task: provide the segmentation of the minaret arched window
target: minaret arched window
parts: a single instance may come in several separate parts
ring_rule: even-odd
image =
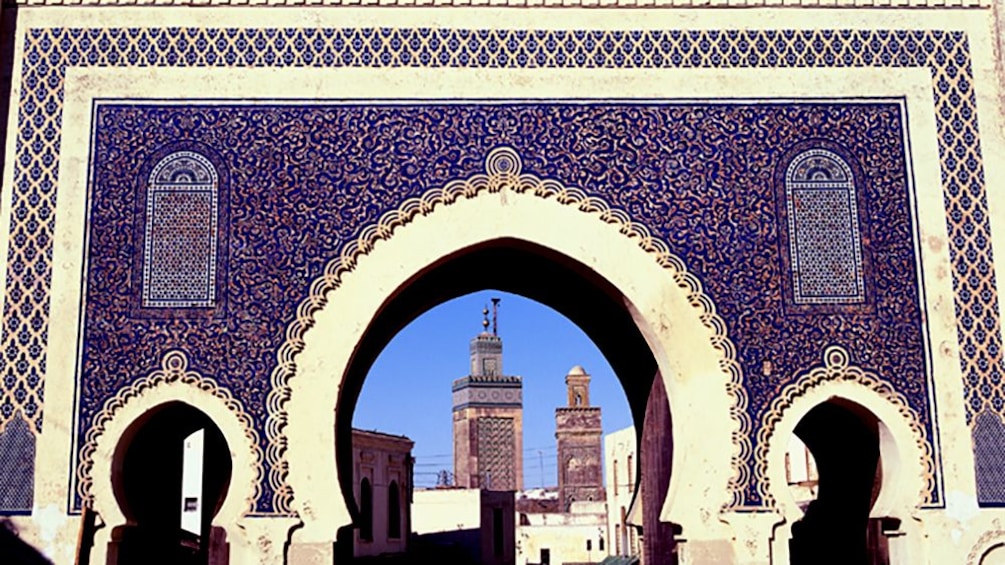
[[[218,246],[219,182],[216,168],[202,155],[192,151],[178,151],[165,156],[153,168],[146,193],[143,261],[142,306],[152,308],[214,307],[216,303],[216,275]]]
[[[364,541],[373,541],[373,496],[372,487],[369,479],[364,477],[361,482],[360,487],[360,539]]]
[[[388,492],[388,506],[387,510],[388,520],[388,538],[393,539],[401,538],[401,517],[402,511],[401,507],[399,487],[397,481],[391,481]]]
[[[852,172],[846,161],[832,151],[816,148],[799,153],[788,166],[785,175],[785,200],[793,298],[795,305],[854,304],[865,302],[862,242],[859,220],[856,188]]]

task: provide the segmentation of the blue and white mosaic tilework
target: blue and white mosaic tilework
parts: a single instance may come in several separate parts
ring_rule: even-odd
[[[805,151],[793,160],[786,173],[785,189],[793,294],[793,302],[797,304],[859,303],[866,301],[863,274],[862,245],[855,182],[850,169],[839,156],[822,149]]]
[[[217,221],[218,179],[212,164],[196,152],[177,152],[166,157],[155,167],[150,179],[146,199],[144,241],[142,307],[182,308],[187,307],[211,307],[215,305],[217,249],[218,241]]]
[[[924,429],[931,431],[919,292],[905,158],[902,109],[898,103],[645,103],[401,104],[231,104],[108,102],[97,106],[91,194],[90,251],[85,302],[80,417],[86,423],[100,415],[106,398],[135,379],[131,366],[155,366],[164,349],[184,349],[193,365],[234,393],[259,425],[271,418],[270,377],[279,351],[309,287],[361,232],[407,200],[482,170],[491,151],[504,143],[522,157],[523,171],[573,186],[625,213],[667,243],[701,281],[727,326],[743,372],[744,403],[755,422],[772,398],[803,369],[813,365],[827,344],[843,342],[860,363],[885,376],[908,398]],[[180,139],[214,149],[220,168],[241,191],[231,191],[227,270],[219,273],[232,307],[224,317],[156,319],[131,316],[128,306],[138,293],[117,257],[123,249],[135,249],[136,183],[163,146],[179,147]],[[780,279],[789,276],[777,238],[787,225],[775,210],[784,193],[789,150],[809,137],[843,144],[846,155],[858,163],[865,202],[861,224],[880,267],[861,275],[883,290],[872,307],[785,316]],[[742,491],[746,503],[760,503],[755,482]],[[846,213],[844,230],[859,229],[859,219]],[[769,376],[759,371],[766,358],[779,368]],[[870,126],[872,136],[855,135]],[[259,436],[269,440],[267,425]]]

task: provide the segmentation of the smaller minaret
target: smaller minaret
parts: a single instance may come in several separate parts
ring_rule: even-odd
[[[571,369],[565,380],[568,392],[568,407],[590,407],[589,394],[589,387],[591,378],[581,366],[577,365]]]
[[[558,447],[559,499],[564,512],[570,511],[572,503],[578,501],[604,501],[606,497],[603,480],[601,408],[590,406],[589,389],[590,375],[579,365],[572,368],[566,376],[568,407],[556,408],[556,436]]]

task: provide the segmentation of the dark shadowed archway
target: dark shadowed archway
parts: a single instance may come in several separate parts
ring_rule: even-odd
[[[880,455],[879,420],[862,406],[846,400],[834,398],[815,407],[806,414],[795,428],[795,433],[814,456],[819,474],[818,498],[810,503],[803,518],[793,525],[790,545],[791,565],[807,565],[821,563],[839,563],[849,565],[889,565],[888,551],[883,534],[884,524],[891,519],[870,520],[870,512],[880,493],[883,471]]]
[[[157,407],[130,425],[119,441],[113,461],[112,483],[115,495],[128,524],[113,531],[109,563],[121,565],[193,565],[222,562],[212,558],[222,553],[223,533],[212,527],[212,519],[221,508],[226,497],[233,469],[229,447],[221,431],[208,415],[184,402],[170,402]],[[196,456],[201,459],[200,490],[196,493],[186,493],[183,501],[183,462],[186,439],[200,430],[204,432],[201,448]],[[200,535],[182,529],[182,511],[196,510]]]

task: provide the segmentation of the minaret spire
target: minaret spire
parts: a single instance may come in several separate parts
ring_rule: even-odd
[[[494,336],[498,336],[498,307],[501,300],[500,298],[492,298],[493,307],[492,310],[492,333]]]

